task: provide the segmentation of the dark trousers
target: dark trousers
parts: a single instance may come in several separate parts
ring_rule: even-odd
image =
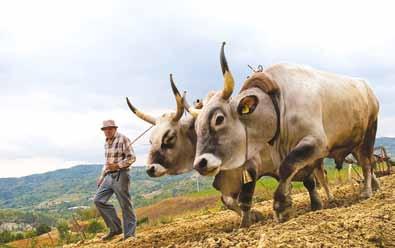
[[[94,202],[99,212],[103,218],[108,228],[113,232],[117,232],[122,230],[121,226],[121,222],[117,215],[116,211],[113,205],[108,203],[111,196],[115,193],[116,196],[122,210],[123,223],[123,232],[125,237],[134,236],[136,227],[136,218],[131,200],[131,197],[129,193],[130,179],[129,170],[123,170],[118,173],[109,174],[105,176],[104,180],[98,189],[94,198]]]

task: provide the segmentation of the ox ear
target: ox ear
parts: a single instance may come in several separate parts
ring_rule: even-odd
[[[259,102],[258,98],[254,95],[250,95],[241,99],[238,105],[237,110],[237,111],[239,115],[247,115],[253,113],[257,106]]]

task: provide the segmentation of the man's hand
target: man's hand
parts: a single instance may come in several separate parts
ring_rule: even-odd
[[[101,187],[99,186],[103,183],[104,179],[104,176],[103,178],[102,176],[98,178],[97,181],[97,187]]]
[[[119,168],[118,164],[114,163],[107,163],[106,166],[106,171],[115,171],[119,169],[120,167]]]

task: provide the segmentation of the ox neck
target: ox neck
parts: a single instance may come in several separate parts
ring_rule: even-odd
[[[274,135],[268,142],[269,145],[273,146],[273,145],[275,141],[278,137],[280,133],[280,111],[278,103],[275,94],[269,94],[270,97],[274,106],[274,107],[276,114],[276,130]],[[245,140],[246,147],[245,152],[245,161],[248,161],[248,129],[246,125],[243,125],[245,130],[246,139]]]

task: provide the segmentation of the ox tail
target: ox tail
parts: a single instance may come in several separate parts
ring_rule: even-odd
[[[371,164],[372,163],[374,162],[373,157],[374,147],[377,129],[378,121],[379,120],[375,119],[372,124],[373,125],[370,125],[366,132],[364,139],[363,148],[363,152],[369,159]]]

